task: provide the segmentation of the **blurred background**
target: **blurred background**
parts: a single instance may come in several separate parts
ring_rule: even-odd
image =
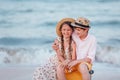
[[[112,64],[112,65],[120,67],[120,7],[119,9],[120,4],[120,0],[58,0],[60,1],[54,0],[0,0],[0,65],[6,65],[4,66],[13,65],[35,65],[40,64],[42,63],[52,55],[56,54],[55,53],[51,47],[52,44],[54,40],[57,36],[55,30],[55,29],[57,22],[63,18],[68,17],[75,18],[75,19],[79,17],[84,17],[88,18],[91,22],[91,27],[90,33],[94,35],[97,39],[98,43],[97,47],[96,60],[95,62]]]

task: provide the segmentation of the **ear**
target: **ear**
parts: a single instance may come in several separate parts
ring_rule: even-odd
[[[85,31],[88,32],[89,30],[89,28],[86,28]]]
[[[85,29],[88,30],[89,30],[89,28]]]

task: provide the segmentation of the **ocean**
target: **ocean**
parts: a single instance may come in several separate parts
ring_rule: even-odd
[[[18,64],[19,65],[24,65],[28,64],[29,65],[33,65],[40,64],[47,60],[50,56],[55,54],[51,46],[55,38],[57,37],[55,29],[57,22],[63,18],[68,17],[75,18],[75,19],[79,17],[84,17],[88,18],[91,22],[91,25],[90,34],[94,34],[97,39],[98,44],[97,47],[97,52],[95,58],[96,58],[96,62],[105,63],[109,63],[115,65],[120,66],[120,14],[120,10],[119,6],[120,4],[120,0],[91,0],[93,1],[87,0],[59,0],[61,1],[53,0],[0,0],[0,65],[14,65]]]

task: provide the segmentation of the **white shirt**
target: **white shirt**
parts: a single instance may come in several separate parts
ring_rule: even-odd
[[[78,35],[74,32],[72,35],[72,37],[76,44],[76,51],[77,59],[82,59],[87,57],[91,59],[92,61],[93,62],[95,58],[96,48],[96,38],[92,35],[88,34],[86,38],[83,40],[80,39]]]

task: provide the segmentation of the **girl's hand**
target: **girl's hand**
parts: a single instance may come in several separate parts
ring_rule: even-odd
[[[68,68],[70,69],[74,66],[78,64],[78,62],[79,61],[75,60],[73,61],[68,64]]]
[[[65,70],[65,66],[62,64],[59,65],[59,66],[63,72]]]
[[[71,60],[66,60],[62,62],[63,65],[67,67],[70,61]]]

